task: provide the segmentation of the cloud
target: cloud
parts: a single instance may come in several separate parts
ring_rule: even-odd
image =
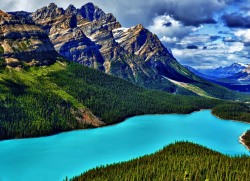
[[[172,23],[171,22],[167,22],[167,23],[162,24],[167,27],[173,26],[172,25]]]
[[[194,45],[187,45],[186,48],[189,49],[198,49],[198,46]]]
[[[225,37],[224,40],[222,37],[218,37],[217,41],[212,41],[216,38],[210,38],[216,35],[200,34],[193,34],[195,35],[190,35],[182,39],[178,44],[182,46],[172,48],[173,54],[181,64],[188,65],[197,68],[209,68],[213,67],[214,68],[220,66],[226,66],[231,64],[235,62],[249,63],[250,51],[250,47],[246,47],[245,43],[244,43],[237,37],[233,36],[229,38]],[[246,39],[242,37],[247,36],[245,31],[243,32],[237,32],[238,35],[241,35],[242,39]],[[200,47],[202,48],[195,48]]]
[[[166,14],[181,22],[185,25],[190,26],[199,26],[203,24],[214,24],[217,22],[216,21],[213,17],[214,13],[220,11],[226,5],[225,1],[221,0],[220,1],[216,0],[205,0],[207,1],[201,0],[192,0],[192,4],[189,0],[175,1],[177,0],[164,0],[160,1],[165,3],[163,7],[158,7],[158,9],[155,14],[161,15]],[[157,0],[155,1],[157,4]]]
[[[222,41],[223,39],[223,42],[234,42],[238,41],[236,37],[235,36],[232,36],[228,37],[223,37]]]
[[[244,15],[241,13],[233,13],[231,14],[224,14],[222,17],[223,22],[224,20],[225,25],[231,28],[250,28],[250,15]]]
[[[229,31],[218,31],[218,34],[227,35],[231,35],[233,33]]]
[[[181,22],[177,21],[168,15],[161,15],[163,16],[158,16],[153,19],[153,23],[148,27],[149,30],[161,37],[166,36],[171,38],[175,37],[179,39],[181,39],[189,34],[194,31],[195,31],[196,28],[189,26],[184,26]],[[171,23],[171,26],[166,26],[166,23]]]
[[[213,41],[217,41],[215,40],[221,39],[221,36],[213,35],[215,36],[210,36],[210,40]]]
[[[182,39],[182,41],[180,43],[184,49],[187,45],[194,44],[197,46],[204,46],[206,43],[210,43],[211,42],[210,37],[210,35],[206,34],[194,34],[190,35]]]
[[[163,16],[158,16],[154,18],[152,23],[148,28],[149,30],[158,35],[158,36],[163,43],[167,46],[171,48],[174,46],[178,46],[175,44],[181,41],[180,40],[187,36],[191,33],[199,29],[191,26],[184,26],[181,22],[174,19],[168,15],[161,15]],[[167,24],[168,26],[165,25]]]
[[[250,42],[250,29],[245,29],[241,30],[238,30],[234,32],[236,37],[242,42],[246,45],[244,46],[249,46]]]
[[[216,49],[178,49],[176,48],[172,49],[173,54],[181,64],[191,66],[195,68],[215,68],[219,66],[226,66],[231,64],[235,62],[249,63],[249,54],[244,48],[244,46],[240,45],[241,46],[237,49],[238,44],[232,45],[225,45],[221,44],[223,45],[216,45],[219,47]],[[232,46],[231,48],[229,47]]]

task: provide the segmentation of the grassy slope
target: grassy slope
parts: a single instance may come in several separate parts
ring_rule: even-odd
[[[150,180],[161,181],[165,180],[169,181],[184,180],[212,181],[231,180],[238,181],[249,180],[250,176],[249,167],[250,169],[250,158],[246,156],[236,157],[232,158],[198,145],[184,142],[181,142],[169,145],[162,150],[154,154],[135,159],[127,162],[111,165],[104,167],[99,167],[82,174],[81,176],[73,178],[71,181],[95,181],[114,180],[125,181]]]
[[[173,80],[170,78],[166,78],[175,85],[179,87],[188,91],[186,95],[187,95],[191,92],[197,95],[208,98],[216,98],[228,100],[233,100],[250,101],[250,96],[234,91],[228,89],[224,87],[214,83],[208,81],[195,75],[195,74],[191,72],[179,64],[174,61],[170,63],[170,66],[175,70],[176,70],[175,74],[177,75],[181,75],[177,77]],[[181,78],[180,76],[185,76]]]
[[[215,99],[208,99],[197,97],[173,95],[159,91],[148,90],[134,85],[126,81],[80,65],[75,63],[58,62],[50,67],[35,67],[18,70],[11,68],[1,69],[0,76],[0,139],[27,137],[33,137],[52,134],[64,131],[86,128],[90,126],[76,120],[76,113],[78,109],[83,109],[88,108],[97,116],[101,118],[107,124],[113,124],[131,116],[144,114],[167,113],[189,113],[201,109],[209,109],[214,108],[213,111],[222,118],[236,119],[250,122],[250,117],[249,108],[246,104],[238,103],[232,103],[228,106],[228,102]]]

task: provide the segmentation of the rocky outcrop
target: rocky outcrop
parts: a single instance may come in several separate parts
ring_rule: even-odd
[[[84,109],[80,109],[76,111],[73,111],[72,109],[72,114],[76,117],[76,121],[77,120],[79,124],[84,125],[87,127],[100,127],[106,125],[102,120],[101,122],[101,119],[93,114],[89,109],[85,108]]]
[[[55,62],[58,55],[48,37],[46,33],[40,28],[33,23],[28,19],[21,19],[13,14],[6,13],[2,11],[0,13],[0,44],[1,58],[5,60],[7,65],[13,67],[20,66],[24,63],[27,65],[49,65]],[[21,15],[26,14],[25,12]]]
[[[88,3],[86,4],[80,8],[78,14],[79,14],[83,17],[82,18],[87,20],[90,21],[105,19],[106,18],[106,14],[99,8],[92,3]]]

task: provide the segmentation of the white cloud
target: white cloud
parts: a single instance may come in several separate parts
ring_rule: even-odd
[[[184,26],[181,22],[177,21],[168,15],[161,15],[163,16],[158,16],[153,19],[153,23],[148,27],[148,29],[159,36],[163,41],[166,40],[166,42],[175,40],[180,39],[188,35],[192,32],[193,32],[198,29],[191,26]],[[170,23],[170,25],[168,26],[164,25],[168,23]]]
[[[241,41],[245,43],[249,43],[250,41],[250,29],[241,29],[243,30],[239,30],[235,31],[235,34]]]
[[[226,66],[231,64],[235,62],[249,63],[249,59],[246,57],[250,54],[247,52],[246,48],[243,43],[239,42],[233,42],[227,43],[221,42],[214,44],[211,45],[213,46],[209,46],[209,42],[205,44],[208,48],[209,49],[186,49],[184,48],[180,49],[176,48],[172,49],[173,54],[181,64],[192,66],[196,68],[209,68],[213,67],[214,68],[220,66]]]
[[[171,38],[166,36],[164,36],[161,38],[159,39],[163,42],[170,43],[177,43],[179,40],[175,37]]]
[[[179,44],[180,44],[184,47],[183,48],[187,46],[188,45],[192,44],[198,46],[203,46],[207,43],[212,41],[210,41],[210,36],[206,34],[193,34],[195,35],[191,35],[184,38],[182,40]]]
[[[235,43],[230,43],[230,46],[226,46],[228,53],[233,53],[242,51],[244,48],[244,44],[240,42],[233,42]]]

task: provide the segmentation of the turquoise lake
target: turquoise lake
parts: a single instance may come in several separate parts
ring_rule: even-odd
[[[250,128],[250,124],[246,124],[238,122],[220,120],[211,114],[211,111],[206,110],[186,115],[151,115],[139,116],[128,119],[124,122],[113,126],[89,130],[75,131],[64,133],[53,136],[30,139],[10,140],[0,142],[0,181],[61,181],[67,177],[72,177],[97,166],[123,161],[155,152],[167,145],[176,141],[189,141],[203,145],[227,155],[246,154],[250,155],[249,151],[245,147],[239,143],[239,136],[244,132]]]

